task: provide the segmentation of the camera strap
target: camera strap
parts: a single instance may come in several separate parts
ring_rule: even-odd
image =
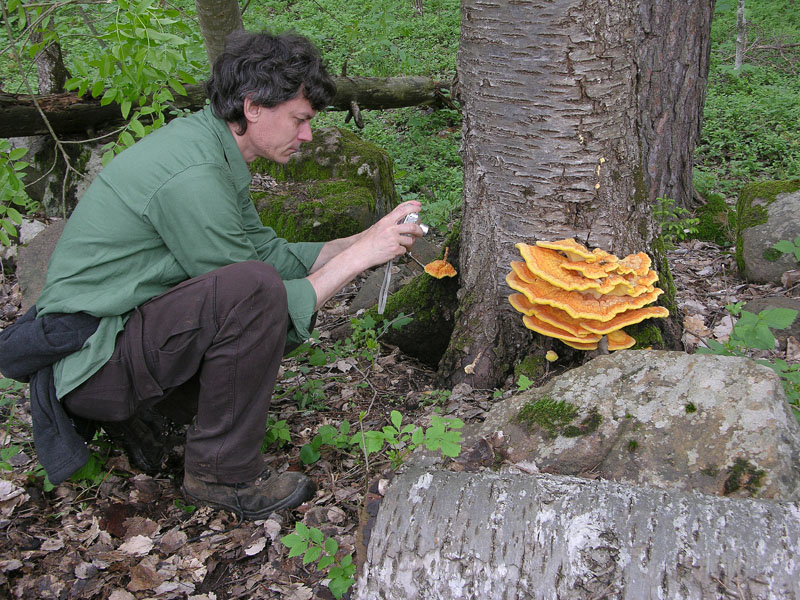
[[[383,314],[388,296],[392,274],[393,260],[386,262],[384,278],[379,292],[377,312],[379,315]]]

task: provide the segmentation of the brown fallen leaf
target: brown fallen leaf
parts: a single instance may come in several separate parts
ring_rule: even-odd
[[[130,581],[127,585],[127,590],[132,592],[149,590],[153,590],[163,583],[164,579],[157,571],[154,557],[147,557],[138,564],[130,568]]]
[[[136,555],[146,555],[153,549],[154,543],[152,539],[148,537],[140,535],[136,535],[131,538],[120,546],[119,550],[127,554]]]

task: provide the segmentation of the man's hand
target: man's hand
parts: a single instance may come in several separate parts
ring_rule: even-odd
[[[331,297],[361,272],[374,266],[385,263],[405,253],[423,233],[422,229],[417,223],[402,223],[406,216],[420,210],[421,204],[417,201],[409,201],[401,204],[375,224],[360,234],[326,243],[313,267],[308,278],[317,294],[317,310]]]
[[[399,205],[391,212],[364,232],[360,238],[351,246],[352,251],[364,259],[365,265],[361,271],[366,269],[389,261],[405,253],[412,246],[416,239],[423,236],[423,231],[417,223],[402,223],[405,217],[420,210],[421,204],[416,201],[410,201]]]

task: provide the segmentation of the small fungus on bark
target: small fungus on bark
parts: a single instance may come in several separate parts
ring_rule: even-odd
[[[608,335],[609,350],[631,348],[636,341],[621,329],[649,318],[667,317],[670,311],[660,306],[646,306],[656,300],[663,291],[653,285],[658,281],[658,274],[650,268],[651,260],[647,254],[640,252],[621,259],[601,249],[590,251],[572,238],[551,242],[540,241],[534,246],[521,243],[516,245],[525,261],[511,261],[512,270],[506,277],[507,284],[518,293],[509,295],[509,301],[516,310],[522,313],[525,326],[544,335],[557,338],[571,347],[583,350],[595,350],[603,335]]]
[[[429,263],[424,267],[424,271],[435,278],[440,279],[444,277],[454,277],[457,273],[455,269],[451,264],[447,262],[449,247],[446,247],[443,259],[433,261]]]

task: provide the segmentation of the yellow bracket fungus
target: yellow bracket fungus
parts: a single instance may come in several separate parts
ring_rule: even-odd
[[[516,246],[525,262],[511,261],[512,271],[505,277],[509,287],[519,292],[509,295],[509,301],[516,310],[522,313],[525,326],[544,335],[557,338],[571,347],[583,350],[595,350],[603,335],[608,336],[608,350],[631,348],[636,341],[621,329],[649,318],[663,318],[669,315],[668,309],[660,306],[645,306],[654,302],[663,291],[653,286],[658,281],[658,274],[652,270],[650,257],[641,251],[621,259],[599,248],[591,251],[571,238],[552,242],[538,241],[535,246],[521,243]]]

